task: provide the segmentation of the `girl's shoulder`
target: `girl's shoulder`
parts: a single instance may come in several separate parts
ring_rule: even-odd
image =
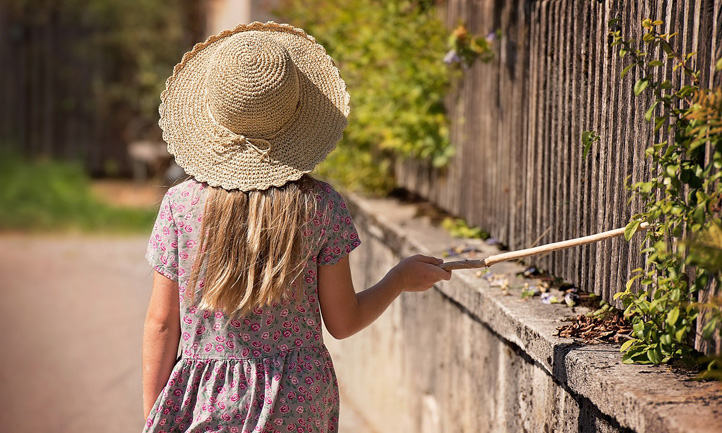
[[[341,194],[328,183],[314,178],[314,185],[315,191],[317,195],[317,201],[321,203],[325,203],[332,202],[337,204],[344,203],[345,208],[345,203]]]
[[[189,204],[196,204],[200,197],[207,188],[207,183],[199,182],[193,178],[190,178],[182,182],[169,188],[165,195],[165,199],[172,203],[189,202]]]
[[[352,225],[351,211],[347,205],[346,201],[342,195],[328,183],[314,179],[316,183],[317,190],[316,201],[316,216],[327,224],[331,222],[342,222],[347,225]]]

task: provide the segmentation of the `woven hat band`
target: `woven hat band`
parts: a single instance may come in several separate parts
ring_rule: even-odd
[[[233,132],[219,123],[215,118],[209,106],[207,105],[207,112],[210,119],[214,126],[215,132],[215,139],[210,143],[213,150],[217,155],[222,155],[231,152],[236,151],[240,148],[246,147],[254,150],[259,156],[259,161],[264,161],[269,158],[272,145],[269,141],[261,138],[251,138],[244,135]]]
[[[269,138],[277,133],[292,120],[299,106],[300,94],[300,86],[298,72],[286,48],[264,32],[248,31],[229,36],[216,51],[206,76],[206,101],[214,119],[220,125],[236,134],[258,138]]]

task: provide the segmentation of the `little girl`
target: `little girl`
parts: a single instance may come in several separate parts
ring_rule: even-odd
[[[350,99],[338,71],[322,46],[300,29],[271,22],[237,26],[196,45],[175,68],[161,97],[160,122],[168,149],[192,179],[170,189],[163,199],[148,247],[147,258],[156,271],[145,325],[143,346],[144,432],[325,432],[338,430],[339,395],[331,358],[323,343],[321,319],[334,338],[347,338],[370,324],[404,291],[421,291],[452,275],[438,266],[442,260],[418,255],[401,260],[379,283],[357,294],[352,283],[348,254],[361,243],[343,198],[330,186],[307,175],[335,147],[346,125]]]

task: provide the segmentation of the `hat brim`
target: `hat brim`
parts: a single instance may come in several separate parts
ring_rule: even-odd
[[[159,123],[170,153],[174,155],[177,163],[198,181],[230,190],[264,190],[272,186],[281,186],[308,173],[333,150],[340,139],[346,126],[349,109],[349,94],[337,68],[322,46],[302,30],[285,24],[254,22],[210,37],[185,54],[166,83],[166,90],[161,94],[160,117]],[[261,157],[258,151],[248,146],[238,146],[222,153],[217,152],[218,128],[207,109],[204,94],[206,74],[216,50],[227,37],[244,31],[263,31],[286,48],[298,72],[299,84],[299,106],[293,119],[275,135],[266,140],[271,144],[269,153]]]

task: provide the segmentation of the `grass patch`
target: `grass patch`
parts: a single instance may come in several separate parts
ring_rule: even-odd
[[[47,160],[31,161],[14,155],[0,154],[0,230],[42,231],[73,230],[96,232],[149,232],[157,213],[156,209],[136,209],[113,206],[103,202],[93,195],[90,186],[90,180],[78,164]]]

